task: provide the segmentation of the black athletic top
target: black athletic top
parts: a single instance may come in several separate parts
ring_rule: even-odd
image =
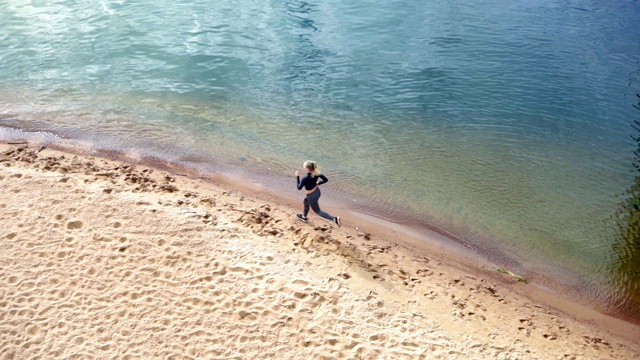
[[[319,174],[316,176],[314,176],[310,173],[309,173],[301,180],[299,176],[297,176],[297,186],[298,190],[301,190],[304,186],[306,190],[311,190],[315,188],[316,184],[319,185],[326,183],[328,180],[323,174]],[[318,182],[318,178],[322,179],[320,180],[322,181]]]

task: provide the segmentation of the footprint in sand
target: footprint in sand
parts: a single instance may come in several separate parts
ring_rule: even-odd
[[[81,229],[83,226],[84,225],[82,221],[77,220],[75,221],[71,221],[67,223],[67,227],[68,229],[73,230]]]
[[[116,229],[120,228],[122,227],[122,223],[115,221],[117,222],[112,223],[111,226]]]
[[[66,239],[65,237],[64,243],[66,246],[73,247],[77,242],[75,238],[73,237],[67,237]]]

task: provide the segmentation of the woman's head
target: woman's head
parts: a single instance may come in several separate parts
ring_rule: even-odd
[[[317,175],[319,172],[319,168],[316,162],[311,160],[308,160],[304,162],[303,166],[308,172],[314,174],[312,175]]]

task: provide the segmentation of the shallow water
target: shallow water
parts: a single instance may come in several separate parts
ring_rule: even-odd
[[[245,1],[208,2],[142,1],[103,1],[94,3],[26,1],[0,3],[0,124],[30,131],[40,131],[106,148],[125,150],[231,173],[243,172],[247,178],[296,195],[290,176],[306,158],[318,160],[331,181],[322,199],[335,207],[365,211],[402,222],[431,224],[450,232],[487,257],[545,285],[546,278],[556,278],[605,312],[617,315],[640,308],[638,236],[635,221],[637,165],[634,120],[640,119],[637,94],[640,90],[640,11],[634,2],[585,1],[496,3],[492,2],[393,2],[343,1],[264,3]]]

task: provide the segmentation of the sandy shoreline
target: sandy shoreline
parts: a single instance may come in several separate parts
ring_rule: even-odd
[[[38,144],[18,145],[0,144],[0,182],[2,186],[0,247],[0,353],[3,359],[48,358],[329,358],[444,358],[519,359],[582,358],[595,359],[640,358],[640,326],[603,315],[488,268],[478,259],[420,242],[401,229],[360,217],[345,217],[345,225],[340,229],[314,216],[308,225],[294,220],[298,205],[289,200],[235,186],[221,178],[174,169],[125,162],[43,148]]]

